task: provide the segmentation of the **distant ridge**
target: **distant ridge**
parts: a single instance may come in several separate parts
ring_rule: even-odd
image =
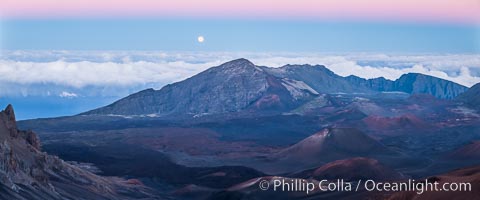
[[[119,100],[107,106],[86,112],[80,115],[150,115],[157,116],[180,115],[191,115],[196,116],[201,115],[238,112],[283,112],[292,110],[314,99],[319,95],[324,94],[341,93],[354,94],[358,93],[371,94],[387,91],[398,91],[413,94],[428,94],[441,99],[452,99],[465,92],[468,88],[450,81],[426,75],[414,73],[405,74],[395,81],[391,81],[383,78],[365,79],[354,76],[342,77],[334,73],[322,65],[286,65],[280,68],[258,67],[248,60],[241,58],[208,69],[183,81],[167,85],[159,90],[148,89],[136,93]]]
[[[473,108],[480,110],[480,83],[477,83],[469,89],[464,93],[457,97],[458,100],[462,102],[466,105]]]
[[[411,94],[429,94],[435,97],[442,99],[452,99],[456,97],[462,93],[468,90],[468,88],[459,84],[446,80],[427,75],[422,74],[418,73],[409,73],[403,75],[395,81],[388,80],[382,77],[378,78],[370,79],[365,79],[355,76],[351,76],[345,77],[349,82],[353,84],[366,87],[371,89],[375,91],[399,91]]]

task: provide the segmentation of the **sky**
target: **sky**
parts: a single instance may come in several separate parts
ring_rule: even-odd
[[[420,1],[414,0],[391,1],[377,0],[324,0],[320,1],[310,0],[298,0],[294,1],[284,0],[246,0],[238,1],[204,0],[200,1],[192,0],[161,1],[153,0],[71,0],[67,1],[57,0],[3,0],[2,12],[5,17],[20,18],[69,18],[134,17],[150,17],[197,18],[197,17],[218,18],[224,17],[229,18],[257,19],[261,18],[280,19],[306,19],[310,20],[321,19],[352,19],[402,21],[422,21],[435,22],[440,21],[458,23],[475,23],[479,21],[478,7],[480,3],[476,0],[424,0]]]
[[[361,52],[365,51],[374,52],[451,52],[455,53],[464,52],[480,52],[480,40],[478,27],[466,24],[413,24],[377,22],[341,22],[319,21],[283,21],[207,19],[128,19],[124,20],[116,19],[58,19],[30,20],[20,19],[6,21],[2,23],[4,38],[2,46],[5,49],[18,49],[49,50],[53,49],[72,50],[159,50],[182,51],[294,51],[313,52]],[[201,35],[205,37],[205,42],[200,44],[196,39]]]
[[[53,0],[3,0],[0,9],[1,49],[88,50],[160,50],[183,51],[283,51],[324,52],[435,52],[461,52],[478,53],[480,49],[480,1],[476,0],[396,0],[391,1],[375,0],[325,0],[321,1],[307,0],[288,1],[284,0],[253,0],[231,1],[209,0],[198,1],[194,0],[161,1],[149,0],[71,0],[67,1]],[[205,42],[199,45],[196,39],[200,34],[206,38]]]
[[[408,72],[424,73],[446,79],[469,87],[480,81],[480,1],[476,0],[325,0],[321,1],[313,0],[234,0],[230,1],[210,0],[197,1],[193,0],[160,1],[155,0],[3,0],[0,6],[0,104],[14,103],[20,119],[77,114],[84,111],[108,104],[129,94],[148,88],[159,89],[167,84],[185,79],[208,68],[243,56],[258,65],[277,67],[287,64],[322,64],[341,76],[355,75],[365,78],[383,77],[393,80]],[[204,38],[203,42],[198,41],[199,36]]]

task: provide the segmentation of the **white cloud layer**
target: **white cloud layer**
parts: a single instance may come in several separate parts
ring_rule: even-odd
[[[210,67],[219,65],[230,60],[242,57],[246,58],[258,65],[277,67],[287,64],[322,64],[334,72],[342,76],[355,75],[366,78],[384,77],[393,81],[405,73],[412,72],[427,74],[456,82],[466,86],[471,86],[480,81],[480,55],[476,54],[412,55],[395,55],[364,53],[348,54],[294,53],[239,53],[217,52],[200,53],[196,52],[166,52],[92,51],[5,51],[0,56],[0,95],[11,95],[17,92],[24,96],[34,94],[49,94],[55,91],[65,97],[74,97],[70,94],[86,96],[87,90],[98,90],[88,92],[92,95],[121,95],[148,87],[153,87],[157,89],[166,84],[182,80],[200,72]]]
[[[69,92],[64,91],[60,93],[59,96],[65,98],[73,98],[78,97],[78,95],[74,93],[70,92]]]
[[[117,85],[122,86],[136,84],[143,84],[149,82],[162,82],[166,83],[180,80],[204,69],[209,65],[213,65],[220,64],[215,62],[209,63],[197,64],[187,63],[183,61],[165,62],[161,62],[157,63],[141,61],[125,63],[105,62],[98,63],[89,61],[73,62],[67,62],[62,60],[50,62],[24,62],[4,60],[0,60],[0,74],[3,74],[2,81],[24,84],[45,83],[51,83],[76,87],[79,88],[91,85],[106,85],[110,86]]]

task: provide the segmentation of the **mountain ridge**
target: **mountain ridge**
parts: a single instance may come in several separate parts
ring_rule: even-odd
[[[462,93],[468,90],[468,88],[459,84],[432,76],[427,75],[419,73],[408,73],[403,75],[397,79],[392,81],[381,77],[370,79],[366,79],[362,78],[352,75],[345,77],[353,84],[358,84],[369,88],[377,91],[388,92],[398,91],[407,93],[412,94],[429,94],[435,97],[442,99],[453,99]]]
[[[146,115],[157,116],[182,115],[200,115],[239,112],[259,112],[267,111],[282,112],[292,110],[313,99],[320,94],[331,94],[340,93],[355,94],[359,93],[368,94],[373,94],[381,92],[399,91],[411,94],[428,94],[443,99],[452,99],[468,89],[456,83],[431,76],[414,73],[405,74],[395,81],[388,80],[384,78],[366,79],[354,76],[341,77],[322,65],[286,65],[278,68],[262,67],[255,65],[247,59],[241,58],[208,69],[182,81],[166,85],[159,90],[148,89],[135,93],[106,106],[82,113],[79,115]]]
[[[457,99],[462,102],[466,105],[475,109],[480,110],[480,83],[478,83],[476,84],[470,88],[465,92],[458,96]]]

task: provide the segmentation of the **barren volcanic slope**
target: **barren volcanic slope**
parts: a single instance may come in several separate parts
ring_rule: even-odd
[[[395,193],[387,199],[394,200],[409,200],[413,199],[418,200],[433,200],[431,199],[440,200],[462,199],[466,200],[477,199],[480,197],[480,166],[475,166],[473,167],[465,168],[456,170],[448,173],[430,177],[429,176],[428,180],[433,180],[438,181],[440,186],[445,183],[470,183],[471,185],[471,190],[463,191],[427,191],[421,194],[416,194],[416,192],[401,192]],[[461,187],[457,185],[459,189]]]
[[[457,199],[467,200],[476,199],[480,196],[480,166],[474,166],[427,178],[429,182],[437,181],[440,186],[445,183],[471,183],[471,191],[426,191],[422,194],[418,194],[414,191],[389,192],[385,191],[377,192],[373,191],[371,192],[361,189],[355,192],[334,192],[317,190],[307,194],[303,192],[284,192],[280,190],[274,191],[271,189],[264,191],[258,188],[260,181],[268,181],[272,186],[274,179],[283,179],[287,182],[291,182],[295,179],[302,181],[307,181],[307,179],[296,179],[301,178],[302,174],[298,174],[295,176],[289,176],[289,178],[276,176],[270,176],[255,178],[231,187],[225,190],[213,193],[208,199],[214,200],[221,199],[250,200],[274,198],[273,199],[352,199],[379,199],[402,200],[435,200],[440,199],[444,200]],[[337,169],[341,171],[334,171],[328,174],[340,174],[344,172],[351,175],[357,173],[357,169],[363,170],[363,167],[373,167],[380,171],[368,170],[375,173],[370,176],[379,175],[377,180],[382,180],[383,175],[390,177],[402,178],[401,176],[381,166],[373,160],[362,158],[354,158],[353,159],[341,160],[327,164],[318,169],[327,170],[333,170]],[[318,180],[314,179],[308,179],[310,183],[318,184]],[[391,180],[390,182],[402,182],[402,179],[395,181]],[[425,179],[416,179],[417,183]],[[359,171],[358,174],[360,176],[363,171]],[[326,177],[321,177],[322,181]]]
[[[430,128],[432,128],[431,125],[423,121],[414,115],[404,115],[396,117],[383,117],[371,115],[371,116],[367,117],[361,120],[368,126],[368,128],[371,130],[383,133],[398,130],[427,130]]]
[[[319,94],[340,93],[372,93],[386,91],[399,91],[412,94],[421,93],[430,94],[438,98],[451,99],[463,92],[468,88],[455,83],[434,77],[420,74],[407,74],[394,81],[383,81],[367,80],[356,77],[340,77],[322,65],[288,65],[278,68],[259,67],[245,59],[237,59],[209,69],[183,81],[168,85],[159,90],[148,89],[131,95],[107,106],[83,113],[82,115],[106,115],[110,114],[121,115],[154,115],[163,116],[175,114],[186,115],[199,115],[235,112],[250,110],[258,110],[263,111],[267,110],[279,112],[293,109],[313,99]]]
[[[28,131],[21,131],[17,129],[13,108],[10,104],[4,111],[0,112],[0,184],[1,190],[0,195],[0,199],[126,199],[147,198],[152,196],[147,193],[148,189],[138,185],[131,185],[120,179],[106,178],[95,175],[89,172],[68,164],[57,157],[51,156],[40,151],[40,144],[35,133]]]
[[[475,160],[479,160],[480,158],[480,141],[473,141],[473,142],[462,147],[458,149],[457,149],[449,155],[447,156],[453,159],[468,160],[468,159]]]
[[[269,181],[271,186],[274,180],[285,180],[286,183],[297,180],[318,184],[320,180],[329,180],[334,182],[338,179],[343,179],[348,182],[362,180],[371,179],[379,181],[398,180],[405,178],[404,176],[381,164],[377,160],[361,157],[354,158],[340,160],[328,163],[320,167],[304,171],[283,176],[267,176],[255,178],[236,185],[221,191],[216,192],[211,195],[209,199],[236,199],[240,200],[255,199],[266,199],[270,198],[277,199],[366,199],[368,194],[363,191],[353,192],[324,192],[316,190],[308,194],[301,192],[284,192],[280,190],[274,191],[270,190],[264,191],[258,188],[259,181]]]
[[[343,179],[349,181],[365,180],[369,179],[374,180],[398,180],[404,178],[404,176],[394,170],[387,167],[382,164],[374,159],[362,157],[353,158],[338,160],[328,163],[318,168],[316,168],[291,175],[293,177],[309,178],[313,178],[317,180],[328,179],[328,180]]]

